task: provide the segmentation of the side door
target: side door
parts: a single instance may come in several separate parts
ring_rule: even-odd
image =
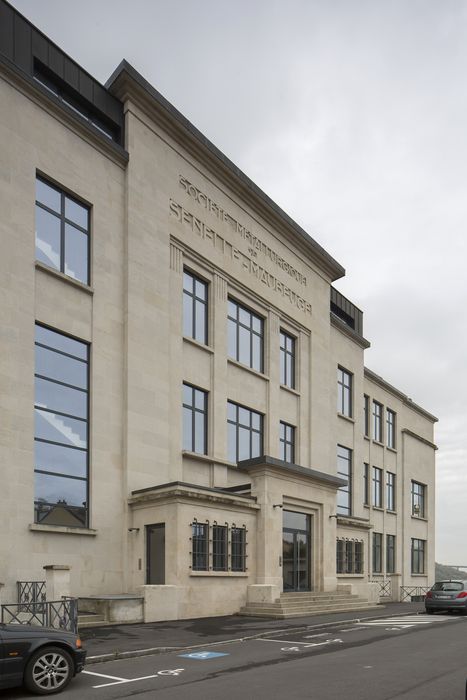
[[[21,685],[23,677],[24,665],[24,660],[31,646],[31,640],[27,640],[27,636],[21,629],[22,625],[12,625],[18,628],[17,630],[0,625],[0,688],[6,688]]]

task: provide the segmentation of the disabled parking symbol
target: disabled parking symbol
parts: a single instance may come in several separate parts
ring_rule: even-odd
[[[199,651],[201,652],[196,652],[185,654],[178,655],[180,657],[193,659],[200,660],[204,660],[230,655],[227,653],[214,652],[206,651]]]

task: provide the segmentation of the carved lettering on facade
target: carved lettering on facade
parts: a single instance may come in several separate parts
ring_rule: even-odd
[[[219,221],[224,222],[237,234],[241,236],[248,244],[251,257],[257,257],[258,253],[262,254],[290,276],[302,285],[306,286],[307,281],[305,276],[285,260],[275,251],[249,230],[241,224],[232,216],[184,177],[179,175],[179,183],[183,190],[201,206],[215,216]]]
[[[311,304],[305,299],[292,290],[264,268],[257,261],[250,258],[229,241],[221,236],[213,229],[209,227],[178,203],[170,199],[169,207],[171,215],[175,217],[179,223],[183,224],[202,239],[211,243],[215,249],[232,260],[236,261],[241,268],[260,282],[286,299],[294,306],[305,313],[311,314]]]

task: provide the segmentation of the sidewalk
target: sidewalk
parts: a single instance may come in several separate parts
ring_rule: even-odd
[[[423,603],[389,603],[376,609],[311,616],[280,620],[235,616],[216,617],[142,624],[137,624],[90,628],[83,629],[80,635],[87,650],[87,664],[119,658],[161,653],[166,651],[206,646],[232,640],[266,636],[276,631],[290,631],[300,629],[331,627],[350,621],[416,614],[424,611]]]

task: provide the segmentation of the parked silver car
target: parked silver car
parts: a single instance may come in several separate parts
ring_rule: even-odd
[[[425,610],[427,614],[432,614],[436,611],[441,611],[458,610],[462,615],[467,615],[467,582],[458,580],[454,581],[451,580],[447,581],[437,581],[427,593],[425,599]]]

